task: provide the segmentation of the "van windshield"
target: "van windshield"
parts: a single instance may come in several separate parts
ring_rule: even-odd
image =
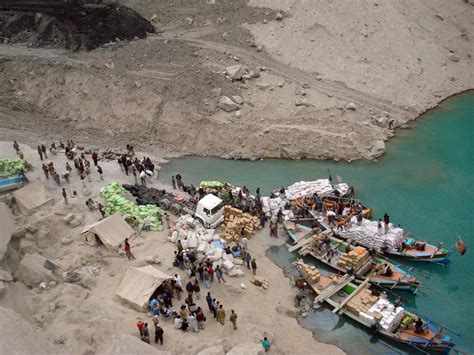
[[[211,215],[213,215],[217,213],[223,208],[224,204],[222,201],[221,203],[220,203],[211,210]]]

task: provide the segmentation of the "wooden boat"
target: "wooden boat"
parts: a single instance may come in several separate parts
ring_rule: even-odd
[[[13,177],[6,178],[4,179],[0,179],[0,192],[3,192],[15,189],[23,186],[25,182],[24,178],[20,176],[15,176]]]
[[[368,279],[373,284],[385,288],[410,291],[415,294],[421,283],[415,277],[395,264],[380,256],[371,256],[369,252],[366,248],[360,246],[356,247],[334,236],[329,230],[316,234],[308,227],[297,225],[299,232],[292,231],[291,229],[287,229],[295,238],[298,237],[296,246],[288,248],[291,252],[300,249],[299,255],[310,255],[320,262],[343,274],[348,273],[353,274],[359,278],[364,279]],[[298,233],[306,235],[304,237],[298,236]],[[301,244],[301,248],[297,247]]]
[[[373,332],[398,343],[418,348],[425,352],[439,352],[447,354],[455,345],[449,336],[443,334],[443,328],[436,325],[431,321],[423,318],[396,305],[387,300],[385,296],[376,290],[371,291],[366,282],[357,285],[349,278],[323,272],[299,260],[294,264],[311,288],[317,295],[315,303],[324,302],[333,308],[333,313],[347,316]],[[416,319],[421,319],[424,324],[417,329],[415,323]]]
[[[384,249],[382,250],[385,254],[394,256],[408,260],[446,264],[450,262],[450,259],[453,252],[441,245],[437,246],[424,241],[417,240],[413,238],[406,237],[403,241],[402,246],[400,250],[392,249]]]
[[[421,241],[410,237],[405,237],[400,249],[383,248],[377,251],[389,256],[395,256],[406,260],[428,262],[444,264],[448,263],[453,252],[441,245],[440,246],[436,246],[425,241]],[[326,223],[324,218],[320,216],[314,211],[309,211],[312,217],[323,230],[332,230],[339,238],[344,239],[343,235],[338,234],[337,229],[333,229]],[[370,245],[366,245],[353,240],[358,245],[370,248]]]

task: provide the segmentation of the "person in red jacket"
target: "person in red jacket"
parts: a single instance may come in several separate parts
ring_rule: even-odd
[[[131,252],[131,247],[128,241],[128,238],[125,239],[124,247],[125,253],[128,259],[130,260],[135,258]]]

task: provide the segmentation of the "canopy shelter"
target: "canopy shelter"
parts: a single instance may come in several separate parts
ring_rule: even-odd
[[[158,288],[167,280],[172,279],[172,276],[168,275],[154,267],[150,265],[142,267],[129,267],[116,293],[119,297],[126,301],[136,308],[141,309],[145,308],[148,304],[150,299]]]
[[[128,224],[120,214],[116,213],[91,225],[85,227],[81,233],[84,237],[86,242],[91,245],[97,245],[100,241],[109,251],[116,251],[126,238],[130,238],[135,233],[131,226]]]
[[[20,210],[24,215],[29,215],[37,211],[41,207],[47,204],[53,205],[53,198],[51,194],[41,182],[37,181],[29,184],[22,188],[12,193]]]
[[[4,256],[7,250],[8,243],[9,243],[13,233],[15,230],[15,223],[14,218],[8,206],[0,202],[0,261]]]

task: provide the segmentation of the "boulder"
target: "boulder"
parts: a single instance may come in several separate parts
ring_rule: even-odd
[[[222,94],[222,89],[220,88],[215,88],[211,90],[211,92],[212,96],[217,97],[221,96]]]
[[[345,107],[348,111],[349,110],[355,111],[357,108],[356,104],[352,102],[348,103]]]
[[[230,77],[233,80],[241,80],[243,75],[247,72],[247,70],[244,66],[240,65],[233,65],[235,66],[230,66],[226,68],[226,75]]]
[[[238,110],[240,107],[238,104],[233,101],[232,100],[232,99],[227,96],[222,96],[218,104],[218,107],[227,112],[230,112]]]
[[[454,62],[458,62],[460,61],[460,57],[454,53],[450,52],[452,53],[449,53],[448,58],[449,60]]]
[[[295,106],[302,106],[309,107],[312,105],[308,102],[307,98],[303,97],[298,98],[295,102]]]
[[[69,225],[74,228],[79,226],[84,225],[84,222],[82,217],[77,217],[75,218],[69,222]]]
[[[39,248],[37,246],[34,242],[24,239],[23,238],[20,242],[20,245],[19,250],[22,255],[29,254],[35,254],[40,252]]]
[[[61,244],[65,246],[68,245],[72,244],[73,242],[73,240],[69,238],[64,237],[64,238],[61,239]]]
[[[62,274],[63,280],[66,282],[72,283],[79,282],[81,278],[79,273],[72,271],[67,271]]]
[[[241,105],[245,102],[244,101],[241,96],[235,95],[231,97],[232,101],[233,101],[239,105]]]
[[[372,158],[380,156],[384,153],[385,149],[385,144],[383,140],[378,140],[373,146],[371,149],[370,153],[370,157]]]
[[[32,288],[37,287],[41,282],[50,281],[54,280],[55,278],[53,273],[45,267],[45,263],[50,262],[45,258],[37,253],[35,254],[26,254],[20,263],[14,277],[28,286]]]
[[[63,221],[67,224],[69,224],[75,217],[75,215],[71,213],[68,213],[64,218],[63,216]]]
[[[8,281],[13,281],[13,277],[12,276],[9,272],[2,270],[0,270],[0,281],[5,281],[10,282]]]
[[[278,12],[275,16],[275,20],[279,21],[283,20],[283,14],[280,12]]]

